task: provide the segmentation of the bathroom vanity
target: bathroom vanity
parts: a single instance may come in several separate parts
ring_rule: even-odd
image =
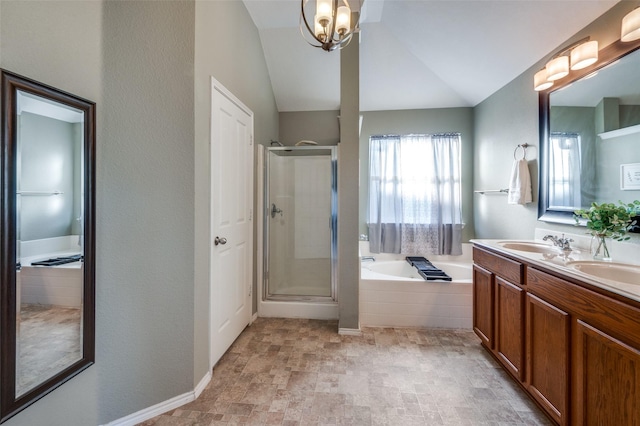
[[[482,344],[548,415],[558,425],[640,425],[640,280],[636,281],[636,268],[615,264],[592,264],[587,255],[576,252],[566,255],[555,247],[538,242],[510,242],[490,240],[476,240],[473,249],[473,327]],[[589,271],[586,266],[593,267],[595,272]]]

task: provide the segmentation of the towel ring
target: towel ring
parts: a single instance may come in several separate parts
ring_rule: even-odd
[[[515,149],[513,154],[514,160],[517,160],[516,153],[517,155],[518,148],[522,148],[522,158],[519,160],[526,159],[526,148],[530,145],[525,143],[526,144],[519,144]]]

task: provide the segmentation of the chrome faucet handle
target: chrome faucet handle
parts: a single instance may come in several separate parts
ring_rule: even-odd
[[[565,236],[566,235],[562,234],[562,239],[561,237],[558,241],[560,247],[564,250],[571,250],[570,242],[574,242],[574,240],[570,238],[565,238]]]
[[[551,235],[547,235],[543,237],[543,241],[546,241],[550,239],[553,243],[554,245],[560,248],[564,251],[571,251],[570,243],[574,241],[574,240],[569,238],[565,238],[564,234],[561,235],[563,236],[559,238],[559,237]]]

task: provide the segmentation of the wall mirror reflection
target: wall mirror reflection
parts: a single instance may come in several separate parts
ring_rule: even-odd
[[[2,76],[3,165],[2,284],[2,364],[1,375],[2,421],[64,382],[91,364],[94,356],[94,249],[93,233],[95,118],[95,107],[93,103],[22,77],[3,71]]]
[[[640,81],[637,77],[637,71],[640,67],[640,52],[637,43],[629,46],[617,41],[600,55],[606,58],[587,73],[554,89],[540,94],[541,161],[539,214],[540,220],[563,223],[574,223],[573,210],[588,208],[593,202],[630,202],[640,197],[640,192],[624,188],[621,182],[621,171],[626,164],[640,164]]]

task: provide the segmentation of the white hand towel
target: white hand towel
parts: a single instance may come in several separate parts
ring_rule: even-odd
[[[512,168],[508,197],[508,204],[524,204],[532,202],[532,197],[531,180],[528,167],[528,162],[524,159],[514,161]]]

